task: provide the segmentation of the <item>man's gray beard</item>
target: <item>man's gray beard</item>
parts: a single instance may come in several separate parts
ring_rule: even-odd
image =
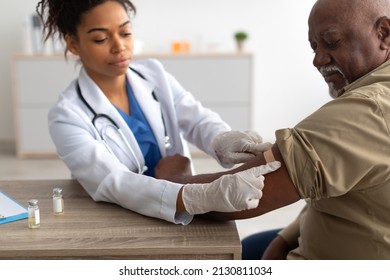
[[[336,89],[335,90],[334,85],[333,83],[329,83],[328,85],[329,89],[329,95],[333,98],[335,99],[336,98],[340,96],[341,96],[344,91],[344,87],[348,85],[349,83],[346,79],[345,82],[344,86],[340,89]]]
[[[328,73],[334,71],[338,71],[342,76],[344,80],[344,86],[341,88],[337,90],[332,82],[328,83],[329,90],[329,94],[332,98],[336,98],[340,96],[344,91],[343,92],[343,88],[349,84],[349,83],[344,74],[340,69],[339,67],[333,65],[329,66],[323,66],[318,69],[321,74],[325,77]]]
[[[338,97],[340,93],[340,90],[336,90],[334,87],[334,84],[333,83],[329,83],[328,85],[329,89],[329,93],[330,97],[334,98],[334,99]]]

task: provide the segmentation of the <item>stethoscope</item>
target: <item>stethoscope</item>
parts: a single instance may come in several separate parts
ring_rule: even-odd
[[[135,160],[137,166],[138,174],[143,174],[147,170],[147,166],[142,167],[139,161],[136,156],[134,151],[130,144],[126,138],[118,124],[109,116],[106,114],[101,113],[97,113],[84,98],[80,87],[78,81],[76,82],[77,88],[77,92],[79,97],[82,101],[93,114],[93,117],[91,121],[94,126],[98,132],[102,142],[110,153],[114,154],[112,150],[109,146],[104,136],[106,131],[108,127],[114,128],[118,133],[126,145],[132,156]],[[169,149],[171,147],[171,143],[170,138],[167,132],[166,126],[163,114],[161,113],[162,120],[164,128],[164,141],[165,149]],[[104,118],[109,121],[109,123],[104,130],[98,130],[96,126],[96,120]],[[144,76],[136,70],[130,67],[130,69],[138,75],[145,80]],[[152,94],[153,98],[158,102],[159,102],[153,90]]]

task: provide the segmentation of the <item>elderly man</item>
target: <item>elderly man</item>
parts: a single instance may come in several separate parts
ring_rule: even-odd
[[[281,169],[267,175],[262,199],[256,209],[228,214],[214,212],[214,217],[225,219],[239,219],[253,217],[302,199],[307,200],[307,205],[296,221],[280,233],[267,249],[264,258],[310,259],[390,259],[390,61],[390,0],[318,0],[313,7],[309,17],[309,41],[315,54],[313,64],[320,71],[329,87],[330,94],[334,99],[290,129],[276,130],[276,142],[270,150],[232,172],[263,164],[274,158],[282,163]],[[219,173],[176,179],[183,182],[209,181],[221,175]],[[243,251],[247,250],[244,242]]]

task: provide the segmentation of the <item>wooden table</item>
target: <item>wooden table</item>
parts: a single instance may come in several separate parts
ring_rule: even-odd
[[[0,259],[149,259],[241,259],[241,245],[235,222],[223,222],[211,221],[197,218],[190,224],[186,226],[172,224],[162,220],[146,217],[110,203],[97,203],[92,200],[77,181],[71,180],[45,180],[43,181],[0,181],[0,190],[8,194],[27,207],[28,199],[34,198],[39,200],[41,223],[40,229],[29,229],[27,225],[27,219],[0,225]],[[60,216],[53,216],[52,211],[52,200],[51,196],[53,187],[59,187],[63,188],[65,207],[65,213]]]

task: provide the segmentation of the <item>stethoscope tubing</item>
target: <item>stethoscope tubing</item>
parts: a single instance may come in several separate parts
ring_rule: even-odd
[[[127,140],[125,136],[118,125],[117,124],[111,117],[105,114],[98,114],[90,105],[85,99],[83,95],[80,87],[77,81],[77,91],[78,95],[81,100],[92,113],[93,117],[91,121],[92,124],[98,132],[98,134],[100,138],[100,140],[108,151],[115,156],[114,152],[113,151],[108,144],[104,136],[108,127],[113,127],[118,133],[127,147],[135,161],[137,168],[137,173],[139,174],[143,174],[147,169],[147,167],[142,168],[138,158],[137,158],[133,149]],[[97,128],[96,123],[97,120],[103,118],[109,121],[109,123],[104,129],[99,132]]]
[[[97,113],[85,99],[83,95],[80,86],[77,80],[76,85],[78,95],[81,100],[92,113],[93,117],[91,121],[93,125],[98,131],[100,139],[109,152],[115,155],[104,137],[104,133],[108,127],[112,127],[116,129],[122,139],[125,143],[136,163],[138,171],[138,174],[143,174],[147,170],[147,166],[142,167],[133,149],[128,141],[117,123],[109,116],[107,114]],[[163,114],[161,114],[163,124],[164,128],[164,140],[165,148],[167,149],[171,147],[170,138],[167,133],[167,130]],[[106,127],[102,133],[100,133],[96,126],[96,120],[104,118],[110,122]],[[137,71],[132,68],[129,68],[132,70],[142,78],[145,79],[143,75]],[[158,100],[154,92],[152,92],[153,97],[158,103]]]

